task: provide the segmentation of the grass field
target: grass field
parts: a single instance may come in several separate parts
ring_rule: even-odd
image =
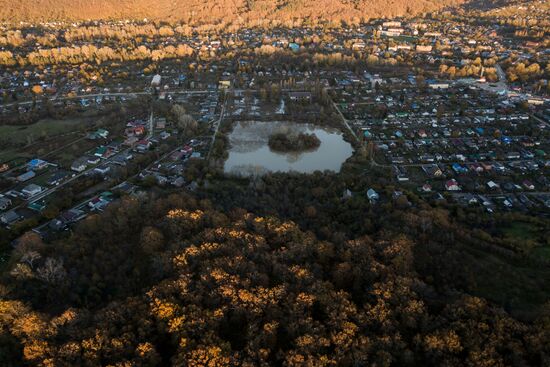
[[[540,258],[549,261],[550,259],[550,246],[546,245],[543,245],[545,246],[535,248],[533,251],[533,256],[536,258]]]
[[[49,119],[43,119],[34,124],[26,126],[16,126],[8,125],[0,126],[0,140],[4,141],[8,141],[23,148],[9,147],[11,148],[0,148],[0,162],[9,162],[11,166],[18,165],[13,160],[20,158],[26,159],[31,158],[37,154],[42,155],[41,147],[49,146],[52,139],[57,143],[61,144],[66,140],[71,141],[76,138],[67,134],[75,133],[85,130],[96,119],[93,117],[84,116],[61,120]]]
[[[29,156],[20,152],[16,149],[14,148],[6,149],[0,148],[0,163],[7,162],[9,162],[11,166],[12,165],[16,165],[21,164],[25,162],[25,160],[21,160],[21,162],[15,162],[20,160],[16,158],[29,158]]]
[[[470,248],[467,255],[471,259],[471,263],[474,264],[476,285],[471,289],[472,293],[486,298],[507,309],[522,318],[531,319],[538,314],[541,306],[550,299],[550,285],[547,281],[550,277],[550,271],[549,267],[529,263],[529,261],[518,263],[500,255]]]
[[[529,240],[538,241],[538,235],[539,229],[534,225],[530,223],[522,222],[515,222],[507,226],[502,229],[505,237],[509,237],[517,239]]]
[[[9,140],[15,143],[28,143],[30,138],[35,141],[39,138],[48,138],[54,136],[77,131],[89,124],[93,120],[90,118],[81,117],[83,118],[76,118],[60,120],[47,119],[41,120],[32,125],[24,126],[0,126],[0,135],[4,139]]]

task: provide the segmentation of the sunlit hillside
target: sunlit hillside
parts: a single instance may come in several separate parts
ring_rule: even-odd
[[[145,18],[193,23],[210,22],[241,22],[267,19],[284,21],[300,18],[307,18],[329,20],[349,20],[365,18],[406,15],[432,11],[447,5],[462,3],[462,0],[416,0],[410,1],[398,0],[389,2],[382,0],[355,0],[351,1],[339,0],[214,0],[205,1],[199,0],[161,0],[153,2],[149,0],[94,0],[90,1],[76,0],[0,0],[0,19],[21,21],[56,20],[119,19],[140,19]]]

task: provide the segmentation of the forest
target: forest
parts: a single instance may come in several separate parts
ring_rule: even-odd
[[[363,19],[417,14],[437,10],[444,6],[460,4],[463,0],[421,0],[407,1],[359,0],[355,1],[335,0],[321,0],[317,1],[305,0],[211,0],[207,1],[195,0],[158,0],[153,3],[149,0],[98,0],[94,1],[74,0],[0,0],[0,19],[10,21],[78,21],[104,19],[148,19],[197,25],[202,24],[233,23],[245,26],[259,25],[271,22],[282,24],[300,23],[305,19],[327,21],[358,21]]]
[[[481,216],[453,212],[451,208],[432,206],[407,191],[405,199],[374,208],[359,190],[366,182],[337,175],[319,173],[312,175],[269,175],[259,180],[216,180],[195,194],[155,192],[139,197],[123,197],[100,215],[90,216],[77,226],[69,238],[47,245],[32,233],[23,237],[16,247],[0,286],[0,365],[5,366],[155,366],[159,365],[192,366],[391,366],[542,366],[550,363],[550,307],[544,304],[550,291],[543,283],[549,276],[541,271],[538,284],[529,283],[511,264],[529,264],[526,259],[498,249],[497,237],[484,236],[475,227],[489,227]],[[495,266],[480,261],[479,252],[502,253],[507,262],[495,265],[522,281],[525,293],[532,293],[531,304],[501,303],[484,297],[479,284],[490,280],[508,287]],[[346,187],[353,191],[352,197],[341,197]]]

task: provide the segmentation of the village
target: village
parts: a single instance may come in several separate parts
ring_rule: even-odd
[[[0,36],[0,93],[4,100],[0,106],[2,157],[1,161],[0,222],[6,229],[31,229],[45,237],[59,234],[91,213],[101,211],[122,195],[136,195],[152,188],[196,190],[202,178],[195,166],[223,168],[227,136],[236,122],[282,120],[323,125],[338,129],[353,147],[362,175],[383,171],[397,189],[389,194],[373,175],[373,187],[365,187],[365,194],[373,205],[397,199],[404,191],[413,192],[433,203],[443,202],[484,208],[487,213],[514,210],[545,215],[550,212],[550,107],[548,72],[550,49],[544,42],[518,41],[518,34],[511,34],[505,20],[490,26],[442,14],[429,19],[393,19],[336,28],[305,27],[294,29],[250,29],[202,34],[165,27],[142,35],[138,54],[119,54],[111,48],[115,39],[131,42],[102,32],[152,27],[141,23],[110,22],[78,25],[64,31],[65,37],[52,38],[48,27],[27,25],[18,31],[2,25]],[[71,116],[88,116],[78,130],[30,133],[30,129],[55,115],[59,121]],[[18,142],[9,137],[16,125],[26,138]],[[96,116],[111,116],[98,125]]]
[[[0,223],[7,228],[15,229],[31,227],[37,233],[46,238],[58,236],[91,213],[103,211],[112,202],[125,195],[135,195],[153,185],[164,187],[180,188],[185,185],[192,189],[196,183],[183,179],[188,160],[201,161],[207,156],[211,142],[211,136],[198,136],[189,140],[175,124],[167,123],[167,119],[151,110],[141,116],[129,117],[124,115],[120,121],[109,128],[100,128],[75,134],[72,141],[42,156],[29,159],[21,157],[14,158],[0,165],[1,177],[5,188],[0,194]],[[202,95],[178,96],[179,107],[191,100],[204,108],[191,112],[210,118],[210,124],[220,112],[217,108],[217,92]],[[24,155],[36,151],[30,146],[20,152]],[[158,83],[154,80],[150,84],[155,92]],[[145,105],[150,104],[148,100],[142,100]],[[184,118],[193,120],[187,113]],[[82,108],[94,108],[88,105]]]

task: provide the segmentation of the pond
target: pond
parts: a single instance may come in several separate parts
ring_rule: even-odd
[[[322,171],[326,170],[339,172],[343,163],[354,153],[351,144],[345,141],[342,132],[337,129],[322,127],[310,124],[301,124],[279,121],[266,122],[254,121],[242,121],[236,123],[233,130],[228,137],[230,145],[228,158],[225,163],[224,169],[225,173],[240,176],[247,176],[260,175],[270,172],[288,172],[311,173],[318,170]],[[273,152],[268,145],[270,135],[281,132],[303,133],[315,134],[321,142],[319,147],[310,151],[292,152]]]

